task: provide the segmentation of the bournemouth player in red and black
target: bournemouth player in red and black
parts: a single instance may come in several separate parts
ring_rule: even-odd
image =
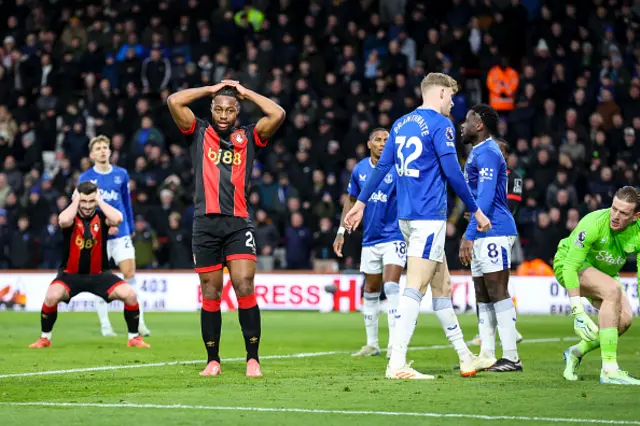
[[[134,289],[126,282],[110,271],[106,249],[109,227],[119,225],[123,219],[122,214],[101,199],[96,184],[88,181],[79,184],[72,197],[72,203],[58,216],[59,224],[63,231],[65,243],[64,259],[57,276],[48,288],[41,312],[41,324],[42,336],[29,348],[43,348],[51,346],[52,329],[57,318],[57,307],[59,302],[67,302],[79,293],[88,292],[102,298],[107,302],[114,300],[124,301],[124,315],[128,330],[128,347],[150,348],[138,334],[140,310]]]
[[[235,81],[225,80],[217,85],[183,90],[168,97],[168,106],[175,122],[186,137],[196,179],[194,196],[195,214],[192,243],[195,271],[199,274],[203,299],[201,314],[201,325],[202,335],[208,355],[208,365],[200,374],[206,376],[220,375],[219,345],[221,332],[221,318],[220,307],[223,284],[223,267],[227,265],[238,302],[239,319],[247,352],[247,376],[262,376],[258,355],[261,330],[260,313],[254,292],[254,280],[256,264],[256,253],[253,227],[249,218],[247,207],[248,188],[252,166],[256,150],[267,145],[268,140],[276,131],[285,119],[285,111],[273,101],[246,88]],[[254,125],[234,127],[240,108],[239,99],[252,102],[260,108],[265,116]],[[188,105],[203,97],[211,97],[212,123],[196,117]]]

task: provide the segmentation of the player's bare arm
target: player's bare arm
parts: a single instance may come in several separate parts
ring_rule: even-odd
[[[76,189],[72,196],[72,203],[64,210],[59,214],[58,218],[59,226],[62,228],[67,228],[71,227],[74,223],[74,219],[78,212],[79,202],[79,195]]]
[[[220,83],[212,86],[206,86],[195,88],[186,89],[175,93],[169,96],[167,100],[167,104],[172,117],[177,126],[184,131],[188,131],[192,126],[195,121],[195,116],[193,112],[188,106],[191,103],[206,96],[212,96],[218,91],[227,85],[226,83]]]
[[[335,254],[339,257],[343,257],[342,250],[344,243],[345,221],[345,217],[357,200],[357,198],[352,196],[348,196],[345,201],[340,221],[340,225],[336,236],[333,245],[334,250]]]
[[[254,103],[261,109],[265,116],[256,123],[255,129],[257,133],[262,140],[266,140],[273,136],[284,121],[286,117],[286,113],[284,109],[276,103],[270,99],[242,86],[239,82],[230,80],[223,80],[221,84],[223,84],[234,87],[238,93],[238,97],[243,100],[247,100]]]

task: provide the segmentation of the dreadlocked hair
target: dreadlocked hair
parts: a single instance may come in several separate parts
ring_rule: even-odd
[[[488,131],[490,135],[496,135],[498,131],[499,116],[496,110],[492,107],[486,104],[476,104],[470,109],[473,111],[479,116],[485,127]]]

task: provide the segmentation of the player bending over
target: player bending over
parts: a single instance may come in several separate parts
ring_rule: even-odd
[[[508,290],[510,272],[512,247],[517,233],[515,221],[508,206],[507,193],[507,166],[499,145],[491,136],[496,134],[499,118],[498,113],[490,106],[483,104],[476,104],[467,114],[465,122],[462,126],[462,138],[465,143],[471,143],[473,147],[465,166],[465,177],[477,202],[479,208],[486,213],[494,227],[487,232],[477,232],[477,223],[472,217],[460,245],[460,260],[463,265],[471,264],[471,268],[479,314],[479,330],[481,338],[481,350],[477,364],[477,369],[497,372],[522,371],[522,365],[517,350],[516,311]],[[496,324],[502,344],[503,357],[496,361],[495,354],[495,334]]]
[[[132,240],[134,233],[134,220],[129,189],[129,175],[125,169],[110,164],[110,139],[103,135],[92,138],[89,144],[89,154],[94,163],[94,167],[87,170],[79,176],[79,182],[90,181],[98,185],[101,199],[119,211],[123,217],[123,221],[118,227],[114,227],[109,230],[109,236],[107,242],[107,255],[119,268],[125,279],[133,288],[137,289],[135,274],[135,252]],[[115,336],[108,314],[108,305],[99,297],[97,304],[97,311],[101,326],[102,336]],[[140,306],[139,334],[147,337],[150,333],[144,322],[142,306]]]
[[[279,105],[234,81],[225,80],[216,85],[188,89],[172,94],[168,99],[168,107],[175,122],[186,138],[195,173],[195,192],[194,196],[195,212],[192,241],[195,270],[199,275],[203,300],[201,314],[202,337],[208,354],[208,364],[200,374],[204,376],[215,376],[221,373],[219,350],[222,317],[220,310],[223,281],[223,266],[227,265],[238,302],[238,313],[247,353],[247,376],[262,376],[258,354],[261,331],[261,318],[254,291],[254,280],[256,265],[256,252],[253,226],[248,214],[247,204],[250,175],[256,150],[267,145],[268,141],[285,119],[285,112]],[[265,115],[254,125],[235,127],[240,108],[239,99],[251,101],[259,107]],[[212,124],[196,117],[188,105],[202,97],[211,97]]]
[[[451,98],[457,89],[457,82],[445,74],[431,73],[423,79],[421,86],[423,105],[395,122],[378,163],[360,193],[358,200],[345,218],[346,229],[353,230],[360,223],[367,202],[394,164],[398,175],[397,187],[398,215],[401,230],[408,245],[407,285],[398,304],[392,354],[386,372],[386,378],[403,379],[433,379],[433,376],[420,373],[407,364],[406,355],[417,321],[420,305],[429,284],[431,284],[433,308],[446,336],[454,347],[459,357],[461,375],[470,376],[476,373],[476,358],[467,347],[451,302],[451,283],[444,252],[447,206],[447,181],[477,219],[479,231],[487,231],[492,224],[477,206],[460,168],[455,147],[455,132],[451,121],[447,118],[453,105]]]
[[[381,355],[378,340],[378,319],[380,299],[380,292],[384,282],[384,290],[387,297],[387,313],[389,332],[387,358],[391,355],[393,337],[395,326],[395,317],[400,291],[399,280],[406,262],[406,244],[399,228],[397,217],[396,190],[397,173],[393,168],[378,186],[376,192],[368,199],[364,219],[364,229],[362,245],[361,266],[360,270],[365,274],[363,311],[367,342],[354,356],[364,356]],[[349,198],[344,204],[340,228],[334,242],[334,252],[341,258],[344,239],[344,217],[351,208],[379,159],[389,134],[386,129],[378,128],[372,131],[367,144],[371,152],[371,156],[360,161],[353,169],[348,187]]]
[[[628,330],[633,318],[629,301],[619,281],[619,272],[625,264],[628,255],[640,253],[640,193],[632,186],[624,186],[616,192],[611,208],[595,211],[583,217],[571,234],[560,242],[554,260],[554,271],[556,279],[568,291],[574,320],[574,330],[582,341],[563,352],[566,363],[564,378],[571,381],[579,380],[576,371],[584,355],[600,347],[602,362],[600,382],[608,384],[640,385],[640,380],[633,378],[619,368],[616,358],[617,353],[618,337]],[[581,297],[589,298],[594,307],[599,309],[598,318],[599,328],[585,312]]]
[[[114,300],[124,301],[124,315],[128,330],[128,347],[150,348],[138,334],[140,310],[135,291],[127,282],[121,279],[110,271],[107,255],[107,242],[109,227],[121,225],[123,218],[121,213],[101,199],[96,184],[87,181],[79,184],[72,197],[72,203],[58,216],[59,224],[63,231],[65,246],[64,260],[57,276],[48,288],[41,312],[41,338],[28,347],[33,348],[51,347],[52,330],[57,318],[57,308],[59,301],[67,302],[81,292],[88,292],[100,297],[107,302]]]

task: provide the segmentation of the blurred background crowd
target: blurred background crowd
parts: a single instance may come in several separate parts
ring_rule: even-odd
[[[135,218],[135,243],[138,268],[191,268],[192,172],[182,136],[171,119],[164,101],[171,92],[231,78],[277,101],[288,112],[287,121],[258,157],[252,172],[251,204],[261,269],[358,268],[361,238],[356,234],[347,237],[343,259],[336,260],[332,247],[351,169],[369,153],[366,144],[371,128],[384,127],[421,104],[419,83],[426,72],[445,72],[458,80],[461,89],[454,99],[453,122],[459,126],[468,108],[479,101],[489,103],[501,112],[500,135],[510,143],[509,166],[524,176],[523,201],[516,218],[521,238],[515,264],[536,258],[549,264],[559,240],[569,234],[583,214],[609,205],[616,188],[624,184],[638,185],[640,158],[640,0],[174,0],[17,0],[0,4],[0,268],[57,268],[63,239],[55,217],[65,207],[80,172],[89,168],[88,139],[101,133],[112,138],[113,163],[129,170]],[[450,195],[447,250],[450,269],[458,269],[457,247],[466,224],[461,203]],[[244,103],[240,120],[245,125],[261,117],[255,105]],[[209,119],[208,100],[192,105],[198,116]],[[459,143],[461,165],[469,148]]]

